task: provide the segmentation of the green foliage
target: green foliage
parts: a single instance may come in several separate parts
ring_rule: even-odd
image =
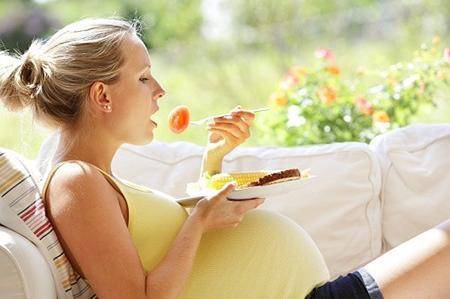
[[[315,67],[308,69],[297,66],[291,68],[277,90],[270,98],[270,103],[273,107],[273,113],[267,114],[257,122],[260,132],[260,138],[268,142],[289,146],[348,141],[370,142],[377,134],[409,124],[411,120],[424,106],[435,105],[435,95],[437,90],[447,87],[450,82],[450,60],[448,51],[438,48],[439,38],[435,37],[432,49],[424,43],[411,62],[394,64],[385,70],[373,72],[360,68],[356,75],[346,78],[341,75],[341,71],[336,65],[333,53],[329,50],[321,49],[315,52],[320,61]],[[379,82],[371,87],[372,82]]]
[[[179,1],[174,0],[166,1],[139,1],[135,0],[131,1],[111,0],[107,1],[83,0],[68,0],[64,1],[50,1],[42,6],[49,14],[58,18],[64,24],[76,21],[84,17],[96,17],[121,16],[127,19],[132,20],[136,19],[142,22],[142,37],[148,48],[161,48],[170,46],[174,41],[188,43],[198,38],[200,27],[202,23],[202,17],[200,9],[201,0]]]
[[[183,41],[188,42],[198,38],[199,29],[202,23],[202,17],[200,13],[201,0],[187,1],[148,1],[144,2],[138,1],[132,1],[124,2],[121,15],[129,19],[140,19],[143,23],[143,38],[149,48],[162,47],[176,41],[178,42]]]

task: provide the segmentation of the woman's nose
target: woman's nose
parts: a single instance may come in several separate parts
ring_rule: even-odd
[[[157,87],[153,97],[154,99],[155,100],[156,100],[164,96],[165,95],[165,91],[157,82]]]

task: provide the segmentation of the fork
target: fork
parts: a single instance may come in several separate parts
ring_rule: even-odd
[[[203,125],[217,117],[226,116],[230,116],[230,114],[226,114],[224,115],[219,115],[209,116],[199,120],[195,121],[190,121],[190,124],[199,126]],[[270,110],[270,108],[268,107],[263,107],[265,108],[261,108],[249,110],[249,111],[254,113],[259,112]]]

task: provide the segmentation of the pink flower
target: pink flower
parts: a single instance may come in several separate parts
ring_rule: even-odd
[[[450,63],[450,48],[445,48],[444,51],[443,57],[446,61]]]
[[[291,74],[289,73],[288,73],[280,84],[280,88],[285,90],[288,89],[292,88],[298,84],[299,83],[299,79]]]
[[[307,75],[307,69],[299,66],[293,66],[289,69],[288,74],[288,76],[292,76],[298,80],[302,79],[304,77]]]
[[[360,97],[356,99],[356,105],[361,112],[366,115],[368,115],[368,116],[373,114],[373,107],[371,103],[367,101],[364,97]]]
[[[330,61],[334,60],[334,56],[333,52],[330,49],[320,48],[316,50],[315,53],[316,58],[325,60],[326,61]]]

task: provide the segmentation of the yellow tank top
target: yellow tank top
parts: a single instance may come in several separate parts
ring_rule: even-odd
[[[322,284],[329,279],[329,273],[323,258],[315,244],[306,232],[292,220],[279,214],[262,209],[256,209],[247,213],[238,227],[214,230],[204,233],[192,269],[181,298],[199,299],[204,298],[226,299],[233,298],[257,299],[268,298],[304,298],[314,287]],[[114,188],[123,194],[129,209],[128,228],[145,270],[149,272],[160,262],[170,247],[188,215],[185,209],[177,203],[173,197],[163,193],[110,175],[94,165],[90,164],[101,172]],[[53,168],[47,179],[46,186],[55,171],[64,161]]]

